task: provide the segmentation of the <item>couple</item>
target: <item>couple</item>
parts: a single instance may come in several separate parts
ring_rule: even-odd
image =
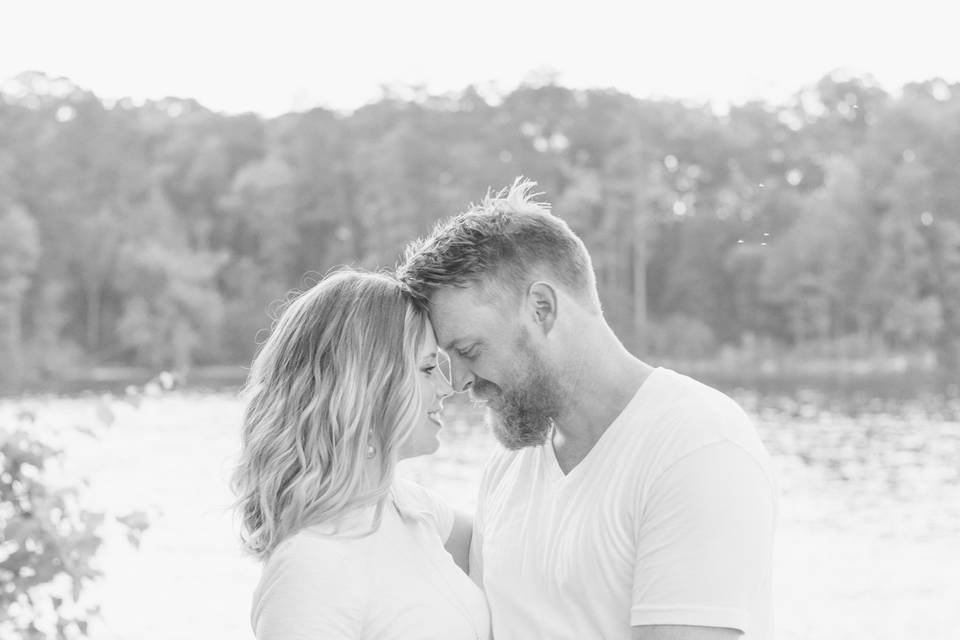
[[[395,276],[349,271],[332,274],[290,303],[255,359],[249,376],[241,461],[235,476],[248,550],[265,562],[254,597],[252,621],[257,640],[374,639],[660,639],[711,640],[772,638],[770,565],[776,498],[768,456],[744,411],[723,394],[675,372],[647,365],[624,349],[603,318],[590,258],[581,240],[520,182],[438,226],[427,239],[412,244]],[[493,431],[503,446],[485,468],[475,516],[455,512],[428,490],[394,477],[397,460],[435,452],[443,397],[464,390],[487,403]],[[441,351],[450,358],[450,381],[437,370]]]

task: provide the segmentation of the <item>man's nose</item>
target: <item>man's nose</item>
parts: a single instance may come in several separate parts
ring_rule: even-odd
[[[454,392],[462,392],[467,390],[472,386],[474,379],[473,375],[469,370],[469,368],[458,362],[459,358],[451,358],[450,369],[451,367],[451,381]]]

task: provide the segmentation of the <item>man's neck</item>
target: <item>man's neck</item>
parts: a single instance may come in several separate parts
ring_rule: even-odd
[[[571,391],[571,400],[565,412],[556,420],[552,444],[562,471],[567,473],[585,457],[610,425],[623,410],[653,370],[651,366],[634,357],[617,344],[613,355],[601,355],[586,362],[575,389]],[[598,350],[590,350],[594,353],[602,353]]]

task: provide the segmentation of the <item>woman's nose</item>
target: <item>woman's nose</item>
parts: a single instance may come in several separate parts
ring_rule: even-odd
[[[436,390],[436,395],[441,399],[453,394],[453,389],[450,382],[446,376],[441,373],[439,377],[440,381],[437,383]]]

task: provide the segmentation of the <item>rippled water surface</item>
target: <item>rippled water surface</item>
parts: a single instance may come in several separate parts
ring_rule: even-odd
[[[821,392],[757,393],[733,388],[729,391],[755,419],[762,438],[773,456],[780,489],[780,514],[775,563],[775,593],[778,639],[956,639],[960,631],[960,403],[945,396],[887,400],[860,395],[849,404]],[[136,551],[119,538],[109,540],[101,557],[105,576],[96,593],[104,603],[104,623],[96,628],[98,638],[150,640],[251,638],[248,622],[249,598],[259,572],[256,564],[240,555],[228,506],[231,498],[226,484],[237,448],[241,405],[229,394],[186,393],[144,398],[140,404],[102,398],[34,399],[20,404],[0,403],[0,421],[10,424],[24,407],[36,414],[35,430],[66,448],[66,478],[87,477],[89,503],[119,513],[134,508],[148,508],[155,521]],[[478,408],[458,402],[450,408],[438,455],[402,463],[401,473],[429,485],[462,509],[471,510],[482,466],[493,447]],[[104,415],[114,418],[110,426],[101,422]]]

